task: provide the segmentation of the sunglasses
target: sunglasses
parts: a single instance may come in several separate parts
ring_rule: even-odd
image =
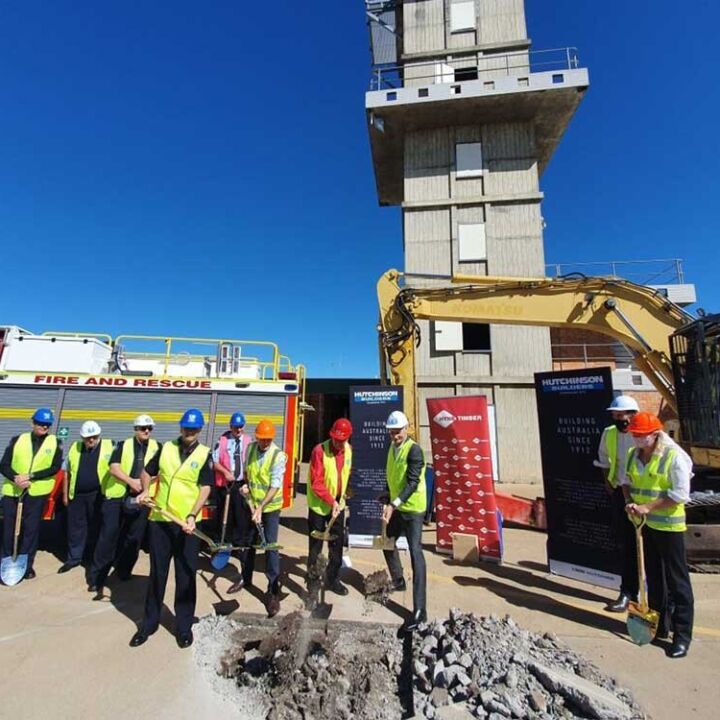
[[[137,426],[136,425],[135,430],[140,431],[145,431],[152,432],[153,428],[153,426]]]
[[[44,429],[49,429],[51,426],[51,424],[47,423],[37,423],[36,421],[35,425]]]

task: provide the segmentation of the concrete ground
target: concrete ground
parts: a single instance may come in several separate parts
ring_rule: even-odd
[[[12,588],[0,587],[0,656],[3,670],[1,716],[29,720],[62,717],[123,719],[142,715],[179,720],[211,716],[218,720],[236,717],[235,709],[214,692],[193,659],[193,650],[178,650],[172,634],[172,611],[167,609],[162,628],[143,646],[133,650],[127,645],[141,616],[148,569],[147,557],[143,554],[134,579],[126,584],[111,580],[101,601],[86,592],[82,570],[56,575],[60,560],[48,552],[40,552],[36,562],[37,578]],[[545,570],[545,534],[528,530],[506,529],[504,565],[461,566],[434,552],[434,530],[425,530],[430,615],[445,616],[450,605],[480,614],[509,614],[522,626],[537,631],[551,631],[634,691],[638,700],[655,720],[716,717],[720,703],[720,575],[692,575],[696,601],[695,639],[688,658],[673,662],[656,646],[637,647],[627,640],[624,618],[605,613],[601,607],[614,593],[547,574]],[[385,565],[379,551],[351,549],[352,568],[342,570],[351,593],[346,597],[328,596],[333,618],[399,624],[406,607],[411,607],[411,592],[394,596],[389,607],[368,606],[360,595],[361,576]],[[305,497],[299,496],[293,509],[285,513],[281,533],[286,593],[282,613],[300,608],[306,555]],[[263,613],[260,591],[231,596],[224,594],[238,565],[235,561],[217,578],[205,561],[198,580],[198,615],[234,612]],[[533,497],[539,489],[504,485],[502,490]],[[172,573],[165,601],[172,607]],[[264,577],[256,577],[261,590],[265,589]]]

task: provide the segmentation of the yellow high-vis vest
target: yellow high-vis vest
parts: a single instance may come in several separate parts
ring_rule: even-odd
[[[669,478],[669,467],[676,453],[675,448],[669,447],[661,455],[653,454],[649,462],[640,473],[636,461],[637,449],[633,448],[628,452],[627,469],[627,474],[630,481],[630,493],[634,503],[643,504],[662,498],[668,497],[668,491],[672,489],[672,483]],[[679,503],[670,508],[654,510],[646,516],[647,525],[656,530],[674,532],[682,532],[686,530],[685,509],[683,503]]]
[[[614,425],[606,428],[605,438],[606,442],[606,447],[610,464],[608,472],[608,481],[612,488],[616,488],[618,481],[617,474],[618,460],[617,456],[618,446],[618,428]]]
[[[134,446],[135,438],[128,438],[123,443],[120,464],[121,468],[126,475],[130,476],[134,462]],[[144,464],[154,457],[157,452],[159,445],[157,441],[149,438],[144,458]]]
[[[33,453],[31,432],[20,434],[13,448],[11,463],[12,470],[16,475],[42,471],[51,468],[58,446],[57,436],[48,434],[43,440],[37,452]],[[44,479],[32,481],[27,493],[31,496],[43,496],[51,493],[55,483],[55,476]],[[8,496],[19,497],[23,491],[11,481],[7,480],[3,483],[2,494]]]
[[[386,467],[386,474],[391,502],[398,498],[406,484],[407,458],[410,450],[416,443],[409,438],[400,446],[396,457],[394,444],[389,448]],[[406,501],[400,505],[397,509],[404,512],[419,513],[425,513],[427,505],[427,490],[425,480],[426,465],[423,458],[423,465],[417,489]]]
[[[99,444],[99,455],[97,465],[97,474],[102,494],[109,498],[124,496],[124,492],[118,495],[118,484],[125,488],[125,484],[112,477],[109,472],[110,459],[113,449],[113,442],[109,439],[102,439]],[[83,447],[82,441],[76,441],[71,446],[67,457],[70,480],[68,497],[71,501],[75,495],[75,489],[81,454]]]
[[[205,464],[210,453],[210,447],[199,444],[183,462],[180,455],[180,445],[178,439],[163,445],[159,460],[159,473],[158,488],[154,498],[155,503],[161,508],[171,513],[180,519],[184,521],[191,512],[200,494],[199,478],[201,469]],[[154,509],[150,514],[150,520],[163,522],[167,520]]]
[[[337,497],[338,479],[336,456],[334,455],[330,439],[322,443],[323,455],[324,478],[326,487],[333,498]],[[318,514],[326,516],[331,513],[332,507],[316,495],[312,488],[312,483],[308,480],[307,493],[307,500],[309,509]],[[352,449],[349,443],[345,443],[344,456],[344,462],[341,473],[342,491],[340,501],[344,500],[347,490],[352,464]]]
[[[279,457],[285,455],[275,443],[271,443],[261,460],[260,460],[257,442],[253,442],[248,446],[247,462],[245,471],[252,501],[256,507],[262,502],[270,489],[272,469]],[[272,501],[264,508],[262,512],[273,512],[282,508],[283,496],[282,488],[279,488]]]

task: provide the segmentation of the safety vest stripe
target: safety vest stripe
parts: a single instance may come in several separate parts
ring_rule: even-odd
[[[634,494],[640,494],[648,497],[657,498],[663,498],[668,497],[667,491],[661,491],[644,488],[638,486],[630,485],[630,492]]]
[[[648,521],[651,521],[664,524],[685,524],[685,516],[669,516],[650,513],[647,516]]]

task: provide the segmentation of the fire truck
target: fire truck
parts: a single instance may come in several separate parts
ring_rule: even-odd
[[[140,413],[150,414],[156,422],[154,437],[161,442],[177,437],[179,418],[188,407],[201,410],[207,420],[199,441],[211,446],[228,427],[231,414],[239,410],[246,416],[246,432],[253,433],[256,424],[265,417],[277,427],[276,441],[289,456],[283,488],[284,507],[291,506],[298,476],[302,443],[305,372],[303,365],[293,365],[274,342],[219,339],[125,335],[115,337],[105,334],[70,332],[47,332],[36,334],[16,326],[0,326],[0,447],[5,447],[12,436],[27,430],[32,412],[39,407],[50,407],[55,413],[54,431],[66,446],[79,438],[80,425],[86,420],[95,420],[102,426],[103,436],[119,442],[132,434],[132,421]],[[52,518],[61,476],[46,508],[45,518]],[[212,513],[212,508],[205,509],[204,518]]]

